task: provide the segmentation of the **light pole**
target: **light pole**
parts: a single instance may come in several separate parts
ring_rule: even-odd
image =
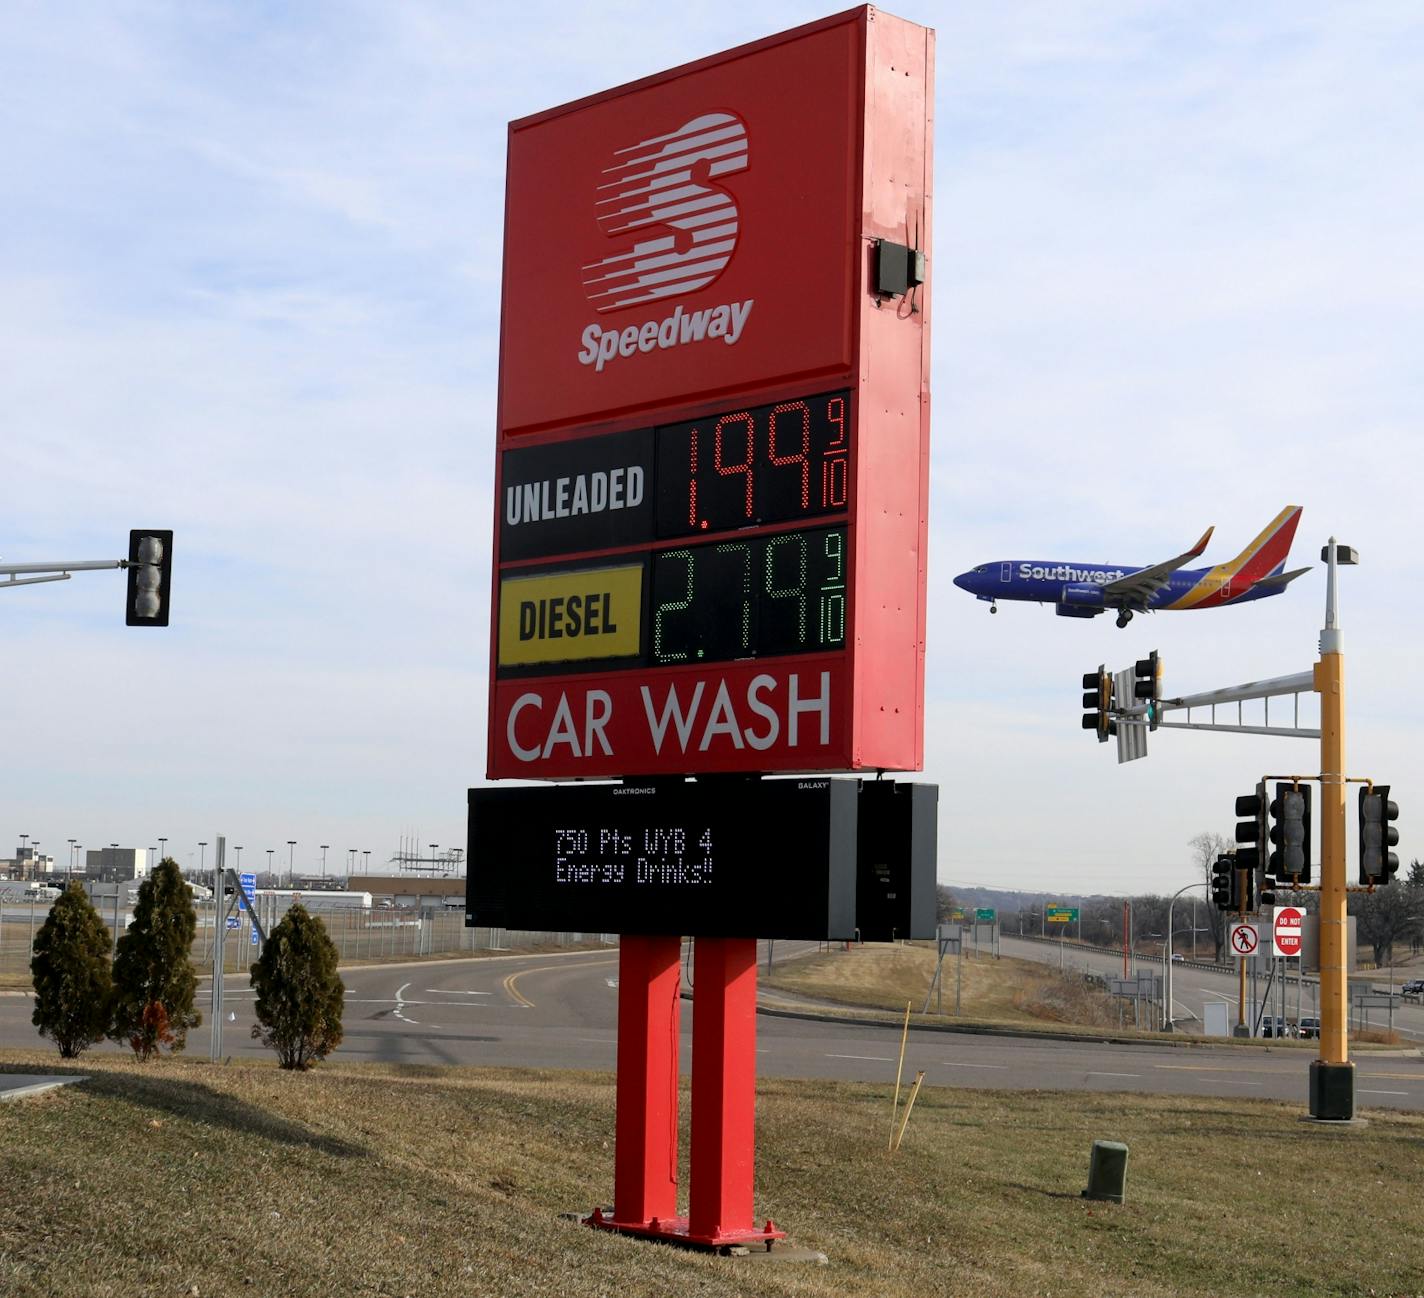
[[[288,888],[290,889],[293,885],[294,863],[294,848],[296,844],[296,840],[287,840],[289,852]]]
[[[268,886],[271,887],[272,871],[272,860],[274,853],[274,849],[267,849],[268,861]]]
[[[352,848],[348,849],[348,878],[354,875],[355,871],[355,861],[357,849]]]
[[[370,849],[363,849],[362,854],[364,859],[363,864],[363,872],[369,876],[369,863]]]
[[[437,853],[438,844],[433,843],[429,845],[432,853],[432,868],[435,868],[438,862]]]
[[[68,866],[66,873],[66,888],[71,880],[74,866],[75,845],[76,841],[73,837],[68,840],[70,847],[70,856]]]
[[[206,841],[199,841],[200,851],[200,862],[199,879],[205,875],[205,855]]]
[[[82,853],[84,849],[82,844],[76,844],[76,870],[78,867],[78,856]],[[84,870],[83,877],[87,878],[87,865]]]
[[[320,846],[322,854],[322,866],[321,864],[322,874],[323,888],[325,887],[326,875],[326,856],[329,846],[324,844]]]
[[[40,841],[36,839],[31,843],[32,855],[31,861],[34,878],[38,881],[40,872],[39,861],[39,855]]]
[[[1207,884],[1203,881],[1186,885],[1177,891],[1169,901],[1164,984],[1164,1003],[1162,1021],[1162,1031],[1169,1032],[1174,1030],[1174,1023],[1172,1005],[1172,914],[1176,899],[1186,892],[1196,888],[1205,888]],[[1195,950],[1195,922],[1193,928],[1193,944]]]
[[[160,859],[166,859],[167,854],[166,849],[167,837],[160,836],[158,840],[160,847]]]

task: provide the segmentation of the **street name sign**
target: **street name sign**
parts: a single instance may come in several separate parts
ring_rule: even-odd
[[[239,910],[246,909],[247,905],[254,903],[256,886],[255,881],[255,873],[244,872],[239,875],[239,891],[238,906]]]
[[[977,908],[975,912],[975,922],[980,924],[985,923],[993,923],[996,919],[996,910],[992,908]]]

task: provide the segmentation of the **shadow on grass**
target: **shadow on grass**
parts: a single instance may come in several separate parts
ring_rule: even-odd
[[[196,1082],[173,1077],[87,1069],[66,1064],[53,1067],[16,1066],[9,1071],[42,1073],[57,1076],[80,1076],[88,1079],[83,1086],[85,1093],[126,1101],[176,1118],[180,1118],[283,1144],[307,1148],[342,1158],[366,1157],[369,1153],[363,1146],[315,1132],[254,1105]]]
[[[1014,1182],[1006,1182],[1006,1187],[1052,1199],[1076,1201],[1082,1201],[1083,1197],[1081,1193],[1054,1191],[1037,1186]]]

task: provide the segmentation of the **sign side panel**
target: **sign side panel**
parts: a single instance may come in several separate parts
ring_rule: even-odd
[[[924,250],[930,279],[930,194],[933,32],[876,11],[868,27],[860,275],[858,346],[860,362],[856,587],[862,595],[856,606],[856,757],[858,767],[915,770],[923,766],[923,726],[929,426],[929,280],[901,297],[879,298],[873,291],[877,239]]]

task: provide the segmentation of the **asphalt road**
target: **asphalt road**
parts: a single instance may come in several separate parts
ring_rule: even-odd
[[[346,970],[346,1029],[341,1058],[391,1063],[613,1070],[616,1051],[617,953],[611,950],[428,963]],[[1103,1044],[912,1030],[904,1067],[909,1076],[924,1068],[927,1084],[1010,1089],[1047,1089],[1275,1098],[1307,1105],[1309,1052],[1298,1048],[1172,1047]],[[900,1035],[892,1028],[760,1015],[758,1021],[758,1068],[760,1076],[892,1082]],[[1360,1106],[1424,1110],[1424,1058],[1361,1055],[1357,1060],[1357,1099]],[[244,980],[231,977],[225,995],[237,1021],[225,1025],[225,1050],[234,1055],[266,1054],[251,1038],[252,1000]],[[35,1046],[28,996],[0,996],[0,1047]],[[690,1067],[692,1014],[684,1005],[681,1059],[684,1072]],[[206,1052],[208,1032],[202,1027],[190,1042],[191,1051]],[[791,944],[777,943],[778,959],[788,954]]]
[[[1183,1030],[1200,1032],[1206,1000],[1224,1001],[1231,1007],[1230,1021],[1235,1023],[1239,989],[1238,975],[1178,964],[1173,969],[1174,1019]],[[1028,941],[1005,935],[1001,939],[1000,954],[1057,965],[1062,961],[1065,967],[1121,976],[1123,972],[1123,953],[1068,945]],[[1424,1003],[1398,1004],[1393,1015],[1393,1028],[1407,1039],[1424,1042]],[[1315,981],[1307,977],[1300,994],[1300,1014],[1318,1015]],[[1296,981],[1293,974],[1288,982],[1287,1018],[1294,1021],[1297,1016]],[[1389,1012],[1376,1007],[1368,1012],[1371,1027],[1385,1028]],[[1162,966],[1156,961],[1140,961],[1135,967],[1161,974]],[[1388,986],[1388,976],[1371,975],[1371,981],[1382,987]],[[1276,993],[1273,989],[1270,1013],[1277,1013]],[[1265,986],[1264,975],[1259,981],[1262,992]],[[1396,977],[1396,990],[1404,978]]]

